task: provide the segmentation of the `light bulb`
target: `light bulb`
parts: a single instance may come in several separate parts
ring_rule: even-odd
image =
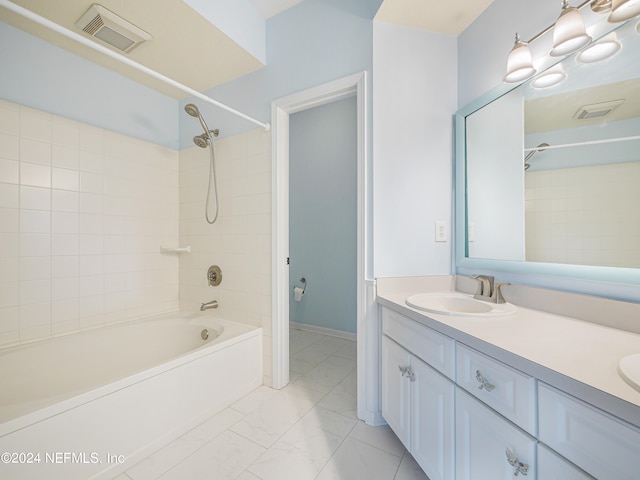
[[[608,18],[608,21],[614,23],[628,20],[636,16],[640,15],[640,0],[612,0],[612,11]]]
[[[516,33],[515,43],[508,56],[507,65],[507,72],[504,78],[504,82],[509,83],[516,83],[527,79],[534,75],[537,72],[533,66],[531,53],[527,43],[521,40],[519,34]]]
[[[581,14],[578,9],[569,6],[568,0],[564,0],[562,11],[553,28],[553,48],[549,54],[556,57],[563,56],[572,53],[586,45],[591,41],[591,37],[586,33],[586,28]]]

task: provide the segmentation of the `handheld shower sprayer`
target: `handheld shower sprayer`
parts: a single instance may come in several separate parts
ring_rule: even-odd
[[[210,157],[209,180],[207,190],[207,194],[205,206],[205,219],[210,224],[215,223],[219,213],[218,194],[215,170],[215,160],[214,147],[211,141],[211,134],[216,138],[219,134],[219,129],[210,130],[196,105],[192,104],[187,104],[184,109],[189,115],[198,119],[205,133],[193,137],[193,141],[198,147],[203,148],[209,147],[210,153]],[[209,208],[212,185],[215,198],[215,214],[211,220],[209,215]]]
[[[199,120],[204,131],[204,133],[200,135],[193,137],[193,140],[196,145],[201,148],[206,148],[208,145],[211,138],[211,133],[216,138],[219,134],[219,129],[210,130],[196,105],[192,104],[187,104],[185,107],[185,111],[191,116],[195,117]]]

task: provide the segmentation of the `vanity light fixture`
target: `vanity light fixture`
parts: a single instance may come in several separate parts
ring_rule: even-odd
[[[581,11],[584,7],[589,6],[593,12],[598,14],[609,13],[608,21],[613,22],[621,22],[640,15],[640,0],[586,0],[576,7],[571,7],[568,0],[563,0],[561,14],[556,22],[537,34],[528,41],[522,41],[516,33],[516,42],[509,55],[507,63],[507,72],[504,78],[505,83],[517,83],[528,79],[534,75],[536,71],[533,65],[529,45],[547,33],[553,30],[553,47],[549,54],[552,58],[568,55],[588,45],[592,40],[591,36],[587,34],[584,20]],[[581,54],[579,61],[584,63],[594,62],[608,57],[620,50],[621,46],[617,39],[611,42],[600,41],[598,46],[588,50]],[[640,33],[640,23],[636,27]]]
[[[553,47],[549,54],[554,57],[563,56],[572,53],[585,46],[591,41],[591,37],[586,33],[586,29],[582,15],[578,9],[574,7],[570,7],[568,0],[563,0],[562,11],[553,28]]]
[[[556,85],[560,83],[567,78],[567,75],[562,68],[563,67],[559,64],[551,69],[542,73],[532,81],[531,85],[533,88],[540,89],[548,88]]]
[[[608,21],[614,23],[625,21],[634,17],[640,15],[640,0],[612,0],[611,13],[608,18]]]
[[[533,66],[531,53],[527,43],[522,41],[518,33],[516,33],[514,46],[508,56],[507,63],[507,72],[504,78],[505,83],[516,83],[527,79],[534,75],[537,72]]]
[[[616,54],[622,47],[621,43],[617,40],[616,32],[612,32],[597,42],[591,45],[578,54],[576,58],[579,63],[592,63],[604,60]]]

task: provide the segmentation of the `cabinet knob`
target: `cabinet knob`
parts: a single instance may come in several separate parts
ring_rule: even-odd
[[[410,367],[408,366],[404,366],[398,365],[399,369],[400,373],[401,371],[401,376],[405,377],[403,376],[408,373]]]
[[[508,463],[513,467],[513,476],[517,476],[521,473],[524,477],[528,474],[529,466],[528,464],[524,464],[523,462],[519,461],[513,452],[507,448],[505,451]]]
[[[482,389],[484,388],[487,392],[491,392],[495,387],[496,386],[492,384],[481,374],[480,370],[476,370],[476,379],[480,384],[477,388]]]

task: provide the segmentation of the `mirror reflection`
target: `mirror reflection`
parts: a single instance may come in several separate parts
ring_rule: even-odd
[[[540,75],[466,117],[467,219],[467,257],[476,258],[584,265],[640,268],[640,60],[640,24],[637,20],[622,26],[599,40],[601,49],[614,51],[612,57],[596,62],[586,54],[572,56],[547,70],[548,76]]]

